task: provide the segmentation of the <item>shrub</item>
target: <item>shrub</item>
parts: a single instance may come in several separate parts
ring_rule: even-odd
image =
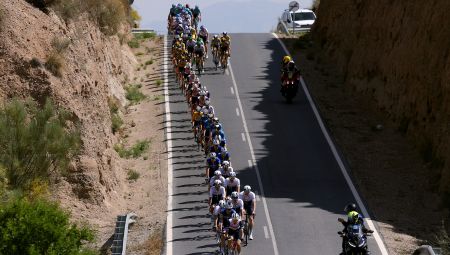
[[[161,81],[163,80],[158,79],[157,81],[156,79],[156,84],[158,87],[161,86],[163,82]]]
[[[51,101],[47,101],[41,110],[34,103],[30,102],[26,105],[18,100],[14,100],[0,110],[0,163],[6,170],[6,176],[10,185],[14,188],[26,188],[34,180],[38,178],[44,180],[48,177],[50,172],[64,171],[71,159],[78,151],[80,144],[80,137],[77,130],[69,130],[68,124],[70,118],[69,113],[63,110],[55,108]]]
[[[58,204],[44,200],[39,200],[31,202],[25,199],[16,198],[9,201],[2,205],[2,210],[0,210],[0,243],[0,254],[47,254],[51,255],[62,254],[87,254],[82,248],[82,243],[93,240],[94,236],[92,230],[85,226],[80,227],[75,224],[71,224],[69,220],[69,214],[60,209]]]
[[[127,179],[130,181],[136,181],[140,176],[140,175],[137,171],[130,169],[129,171],[128,169],[127,175]]]
[[[138,33],[134,34],[134,38],[138,40],[152,39],[156,38],[156,33],[152,32],[145,32],[143,33]]]
[[[130,102],[133,105],[138,103],[146,98],[146,97],[140,90],[141,85],[137,84],[139,85],[129,85],[129,86],[125,88],[126,92],[126,97]]]
[[[129,47],[132,48],[139,48],[140,46],[140,44],[138,40],[134,38],[135,39],[130,40],[128,43]]]
[[[117,34],[121,24],[126,20],[125,9],[124,3],[122,1],[114,0],[106,0],[100,1],[94,0],[86,1],[87,10],[88,10],[92,18],[97,24],[102,32],[106,35],[112,35]]]
[[[35,68],[43,66],[42,65],[42,64],[38,58],[34,57],[30,60],[29,64],[30,62],[31,67]]]
[[[123,125],[123,121],[119,115],[117,114],[113,114],[111,118],[112,124],[112,131],[114,135],[117,131],[119,131],[122,125]]]
[[[311,33],[309,32],[304,32],[300,34],[298,38],[294,43],[294,47],[298,49],[305,49],[311,45],[312,43]]]
[[[52,53],[46,60],[45,64],[45,68],[53,74],[53,75],[57,77],[61,77],[62,75],[62,69],[64,65],[64,59],[62,55],[58,53]]]
[[[150,142],[149,140],[145,140],[143,141],[139,141],[129,149],[127,149],[121,144],[115,144],[114,148],[121,158],[128,158],[126,159],[133,157],[133,158],[137,158],[139,157],[149,149]]]
[[[145,65],[152,65],[154,62],[154,60],[152,59],[147,61],[146,60]]]
[[[61,39],[57,37],[54,37],[51,43],[52,47],[54,48],[57,53],[62,54],[64,53],[69,46],[71,42],[69,39]]]
[[[80,0],[53,0],[51,4],[52,9],[66,22],[77,17],[83,12],[82,5]]]

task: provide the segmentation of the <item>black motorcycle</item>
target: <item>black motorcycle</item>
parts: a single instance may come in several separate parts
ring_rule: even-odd
[[[287,102],[291,103],[293,98],[295,97],[298,91],[299,84],[300,78],[298,74],[294,72],[287,72],[287,73],[282,76],[284,76],[283,83],[281,90],[283,97],[285,97]]]
[[[363,228],[361,224],[349,224],[344,231],[339,231],[338,233],[344,240],[344,255],[364,255],[368,254],[367,238],[370,234],[371,231],[363,231]]]

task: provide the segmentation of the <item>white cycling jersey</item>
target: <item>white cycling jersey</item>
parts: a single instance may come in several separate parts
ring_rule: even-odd
[[[228,177],[225,181],[225,185],[223,186],[232,188],[237,187],[241,186],[240,185],[240,180],[236,177],[234,177],[234,180],[231,180],[231,177]]]
[[[243,200],[242,201],[246,202],[250,202],[254,200],[256,197],[254,192],[249,192],[249,194],[245,194],[245,191],[242,191],[241,193],[240,191],[239,198]]]
[[[222,184],[221,186],[224,186],[224,184],[226,180],[225,181],[224,177],[220,176],[218,179],[216,176],[212,176],[214,177],[211,177],[210,181],[210,185],[211,187],[214,186],[214,181],[216,180],[220,180]]]
[[[233,209],[241,208],[241,210],[244,206],[244,203],[242,199],[238,199],[235,201],[236,200],[232,200],[233,205]]]
[[[236,230],[237,230],[241,228],[241,221],[240,219],[235,223],[234,224],[233,219],[229,219],[229,229]]]
[[[210,190],[210,198],[214,196],[222,195],[220,196],[224,197],[226,193],[224,186],[220,186],[218,190],[216,187],[212,187]]]
[[[219,216],[220,213],[222,209],[219,205],[216,205],[214,209],[213,214],[215,217]]]

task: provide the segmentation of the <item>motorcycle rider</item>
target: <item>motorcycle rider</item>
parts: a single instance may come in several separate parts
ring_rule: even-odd
[[[346,220],[342,218],[338,218],[338,221],[342,223],[344,227],[343,231],[341,232],[346,233],[348,233],[347,227],[352,224],[356,224],[361,225],[364,234],[369,233],[373,233],[373,231],[366,228],[364,224],[364,220],[361,214],[357,212],[357,208],[355,204],[353,203],[349,203],[351,204],[346,205],[344,209],[344,211],[347,215],[347,222]],[[341,255],[345,255],[345,245],[348,240],[346,235],[343,236],[342,245],[342,251]],[[370,254],[370,253],[367,246],[366,254]]]
[[[296,66],[295,62],[292,60],[287,63],[285,68],[283,70],[282,68],[281,79],[281,91],[284,95],[285,91],[284,92],[285,85],[285,81],[288,80],[290,75],[292,75],[292,78],[295,79],[295,83],[294,83],[298,88],[298,83],[300,76],[300,71]]]

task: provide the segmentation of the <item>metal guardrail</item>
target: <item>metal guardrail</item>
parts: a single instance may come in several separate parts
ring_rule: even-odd
[[[117,216],[117,218],[115,230],[113,243],[111,247],[112,255],[126,255],[126,251],[127,239],[129,225],[137,221],[136,220],[137,215],[134,213],[129,213],[126,215],[121,215]]]
[[[133,28],[131,32],[135,34],[136,33],[156,33],[156,31],[152,29],[138,28]]]
[[[429,245],[422,245],[414,251],[413,255],[441,255],[442,253],[440,248],[433,248]]]

